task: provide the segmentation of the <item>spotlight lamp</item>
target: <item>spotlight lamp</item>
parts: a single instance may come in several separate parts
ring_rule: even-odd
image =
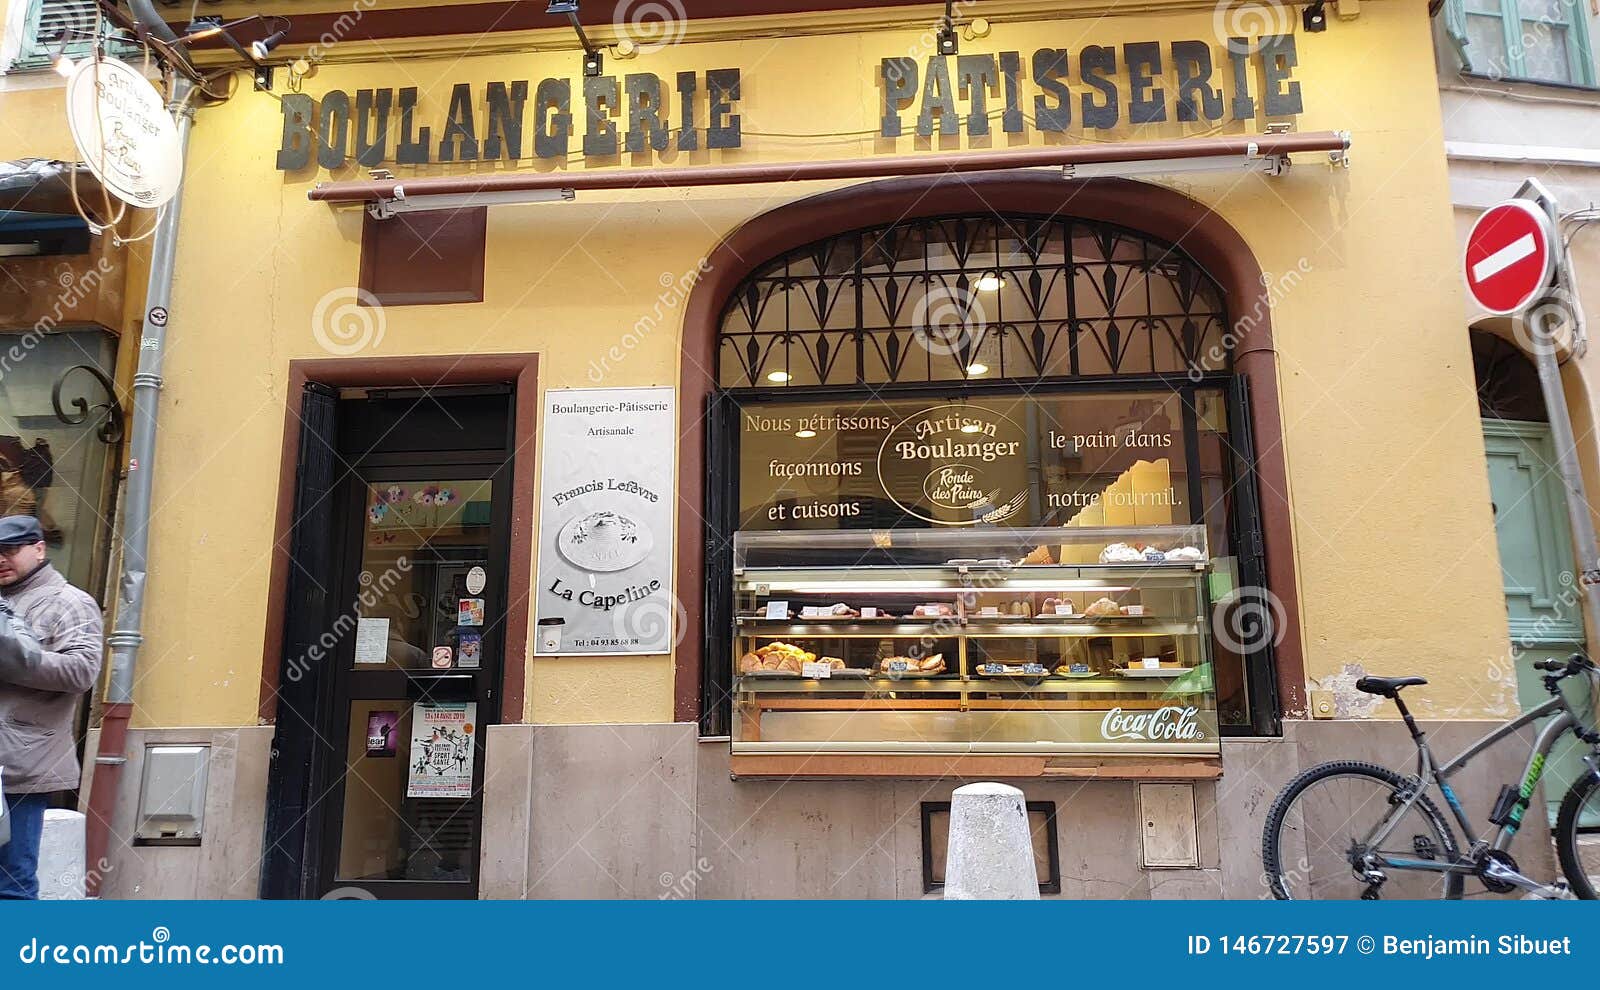
[[[584,50],[582,62],[583,75],[587,78],[599,77],[603,72],[603,54],[595,48],[588,38],[579,19],[579,0],[549,0],[546,13],[550,15],[566,16],[574,30]]]
[[[259,61],[265,60],[275,48],[279,46],[286,38],[288,34],[288,29],[281,29],[253,42],[249,46],[251,54]]]
[[[1312,33],[1325,31],[1327,26],[1325,6],[1327,0],[1314,0],[1302,10],[1302,24],[1305,31]]]
[[[938,54],[946,56],[959,54],[959,39],[954,29],[953,9],[954,0],[946,0],[944,15],[941,20],[940,27],[937,37],[937,44]]]

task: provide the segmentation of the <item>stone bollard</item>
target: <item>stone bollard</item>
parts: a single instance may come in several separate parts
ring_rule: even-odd
[[[1039,899],[1039,891],[1028,817],[1022,790],[992,781],[964,785],[954,791],[951,804],[944,896],[948,900],[977,899],[1008,900]]]
[[[45,813],[41,838],[37,873],[41,899],[61,899],[72,900],[85,898],[86,816],[78,812],[62,809],[48,809]]]

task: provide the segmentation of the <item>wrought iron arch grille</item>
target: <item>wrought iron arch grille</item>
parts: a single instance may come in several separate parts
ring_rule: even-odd
[[[721,320],[718,379],[723,388],[1100,378],[1121,376],[1184,375],[1231,370],[1232,341],[1220,286],[1181,250],[1117,225],[1066,218],[961,216],[910,221],[828,237],[769,261],[746,278],[728,302]]]

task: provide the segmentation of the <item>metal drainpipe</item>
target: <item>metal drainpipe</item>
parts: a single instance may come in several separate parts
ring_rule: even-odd
[[[180,179],[178,191],[162,211],[152,243],[152,261],[147,285],[146,314],[139,343],[139,357],[132,390],[133,419],[122,519],[122,556],[114,627],[107,639],[111,668],[91,786],[86,842],[88,895],[96,896],[109,865],[106,859],[122,770],[126,762],[126,731],[131,714],[139,648],[142,643],[142,613],[147,575],[148,530],[162,370],[184,179]],[[194,83],[175,73],[169,111],[175,115],[181,162],[185,165],[194,110],[188,103]]]

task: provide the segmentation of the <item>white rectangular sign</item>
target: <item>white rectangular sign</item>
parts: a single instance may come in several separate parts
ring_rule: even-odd
[[[542,424],[543,460],[540,478],[536,653],[543,655],[644,655],[669,653],[673,648],[675,624],[682,621],[674,594],[672,567],[675,523],[674,470],[676,427],[674,388],[553,389],[546,394]]]
[[[476,703],[441,703],[419,703],[413,707],[406,797],[411,798],[446,798],[464,799],[472,797],[475,757]]]

